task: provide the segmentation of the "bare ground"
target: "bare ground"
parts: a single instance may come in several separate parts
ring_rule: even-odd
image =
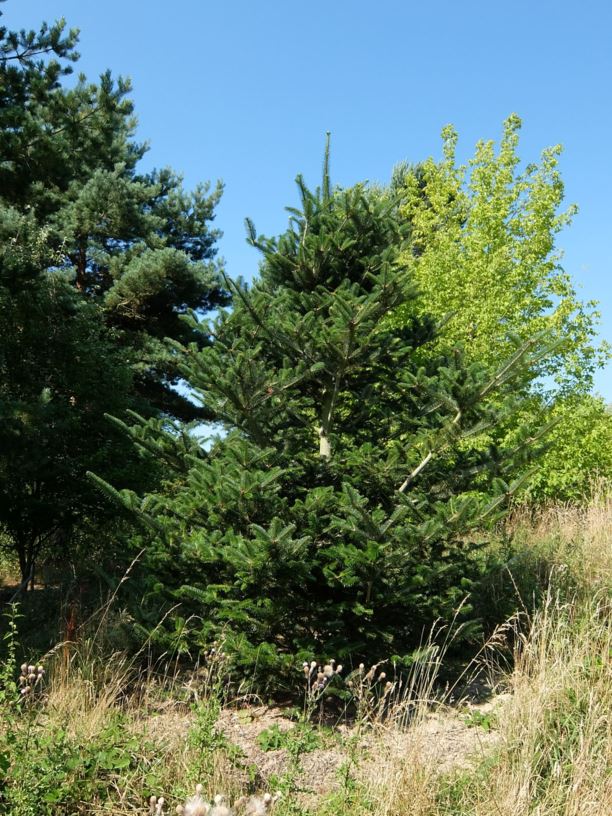
[[[441,707],[425,716],[420,722],[402,731],[396,727],[386,729],[384,724],[358,732],[356,726],[341,724],[322,732],[320,747],[300,755],[300,770],[293,782],[303,799],[312,803],[336,789],[339,784],[339,772],[351,755],[362,768],[377,760],[375,753],[383,743],[388,756],[414,756],[416,750],[442,773],[457,768],[468,768],[494,746],[497,740],[492,712],[503,703],[506,695],[499,695],[486,701],[467,704],[457,708]],[[223,709],[216,726],[240,752],[239,766],[245,782],[255,774],[262,789],[270,789],[274,782],[291,770],[291,757],[287,748],[264,750],[258,739],[261,733],[274,726],[285,732],[296,727],[285,709],[265,705]],[[172,735],[173,742],[185,739],[192,722],[191,713],[170,708],[147,720],[146,729],[152,737],[156,734]],[[487,728],[480,725],[483,717],[487,717]]]

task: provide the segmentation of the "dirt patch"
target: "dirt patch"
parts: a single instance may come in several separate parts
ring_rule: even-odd
[[[495,711],[507,695],[500,695],[482,703],[468,705],[457,709],[445,708],[428,714],[420,721],[403,730],[390,724],[358,733],[355,726],[343,724],[316,733],[321,746],[300,754],[298,773],[287,746],[265,750],[260,741],[261,732],[278,729],[282,733],[289,733],[296,725],[282,708],[255,706],[222,710],[216,727],[239,752],[236,769],[244,785],[255,780],[256,786],[269,791],[286,774],[292,774],[292,782],[301,801],[310,805],[339,787],[340,768],[353,756],[366,774],[368,767],[380,761],[380,747],[384,745],[386,756],[401,761],[403,757],[420,756],[440,774],[458,768],[468,768],[492,750],[498,738],[495,728]],[[147,718],[145,728],[150,736],[169,740],[177,746],[184,741],[193,722],[193,713],[170,707]],[[353,741],[352,754],[348,746]]]
[[[424,719],[422,723],[415,727],[414,732],[404,735],[406,741],[416,741],[425,758],[433,764],[441,774],[459,768],[468,768],[490,751],[497,741],[498,735],[492,726],[484,728],[476,722],[470,724],[470,714],[461,715],[455,712],[433,714]],[[478,710],[475,706],[471,711]]]
[[[251,708],[235,710],[223,710],[217,725],[231,743],[239,747],[243,756],[245,765],[254,767],[267,788],[274,779],[281,777],[290,771],[292,762],[291,754],[286,747],[266,751],[259,743],[261,733],[276,726],[281,732],[289,732],[297,726],[288,718],[283,710],[278,708]],[[340,740],[334,739],[331,733],[322,732],[321,737],[322,746],[301,754],[300,759],[301,772],[295,776],[295,785],[305,793],[320,796],[334,788],[338,769],[347,757],[340,745]]]

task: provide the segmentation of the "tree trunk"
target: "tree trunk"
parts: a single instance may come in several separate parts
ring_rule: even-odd
[[[80,244],[78,252],[76,266],[76,287],[80,292],[84,292],[86,284],[86,267],[87,261],[86,248],[86,244]]]
[[[21,581],[22,588],[27,591],[28,587],[33,589],[34,581],[35,554],[35,539],[29,538],[27,539],[17,539],[15,542],[20,571]]]
[[[319,441],[319,454],[322,459],[330,460],[332,453],[330,435],[334,408],[339,389],[339,376],[334,381],[334,385],[329,388],[323,402],[321,414],[321,421],[318,429]]]
[[[319,429],[319,453],[320,457],[327,460],[331,459],[331,446],[329,438],[325,429],[322,425]]]

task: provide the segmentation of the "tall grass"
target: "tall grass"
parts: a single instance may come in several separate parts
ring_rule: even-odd
[[[380,707],[363,706],[362,722],[337,730],[332,744],[345,755],[335,789],[314,798],[301,796],[298,785],[286,785],[287,794],[273,806],[275,816],[455,816],[608,816],[612,810],[612,500],[603,495],[588,508],[555,507],[533,517],[524,511],[511,518],[510,527],[518,563],[531,563],[527,555],[538,554],[537,563],[546,565],[539,607],[523,596],[517,616],[500,628],[480,657],[502,693],[493,699],[492,730],[481,733],[476,726],[466,737],[465,713],[456,709],[436,684],[445,654],[430,642],[409,676]],[[42,695],[26,706],[12,704],[10,691],[0,701],[0,812],[4,816],[58,816],[62,814],[146,814],[150,795],[165,795],[168,814],[201,783],[207,801],[221,791],[233,800],[276,785],[245,760],[218,727],[224,695],[222,667],[214,663],[182,675],[174,665],[142,667],[142,660],[104,652],[99,631],[93,640],[83,633],[77,644],[61,644],[46,658],[47,681]],[[325,747],[321,747],[321,764],[325,765]]]
[[[496,650],[487,654],[491,674],[497,673],[505,692],[496,711],[496,745],[482,755],[477,752],[470,770],[441,774],[425,749],[416,727],[413,742],[402,756],[387,745],[380,755],[381,762],[373,767],[369,779],[379,806],[373,812],[386,816],[604,816],[612,813],[612,506],[609,497],[602,496],[588,508],[551,508],[534,519],[523,514],[512,519],[515,538],[525,547],[539,548],[552,564],[543,604],[533,612],[526,607],[504,631],[505,641],[513,647],[512,671],[500,677]]]

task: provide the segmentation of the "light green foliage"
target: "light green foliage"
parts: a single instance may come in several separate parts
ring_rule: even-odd
[[[546,329],[559,343],[556,352],[529,372],[529,382],[539,377],[552,377],[558,388],[590,387],[593,371],[608,351],[605,347],[597,348],[595,340],[597,313],[592,302],[580,302],[568,274],[560,266],[561,254],[554,244],[558,234],[571,220],[575,207],[562,211],[563,185],[558,168],[560,146],[544,149],[540,163],[521,168],[517,151],[521,121],[515,114],[506,120],[498,152],[491,141],[479,142],[473,158],[465,166],[456,163],[457,134],[450,126],[443,130],[443,161],[428,160],[413,170],[399,169],[395,183],[401,199],[400,214],[412,228],[411,246],[403,256],[408,272],[423,294],[419,308],[441,320],[448,317],[448,325],[438,341],[445,346],[461,343],[468,357],[493,366],[507,354],[514,336],[526,338]],[[401,308],[397,315],[401,323],[409,315]]]
[[[477,709],[469,711],[464,717],[464,722],[468,727],[481,728],[486,731],[490,731],[495,727],[496,721],[496,715],[493,711],[482,712]]]
[[[557,422],[548,437],[549,447],[540,458],[537,469],[532,477],[525,498],[538,501],[555,500],[582,503],[605,482],[612,481],[612,414],[601,399],[588,395],[572,395],[556,401],[551,408],[542,410],[542,422],[551,418]]]
[[[472,160],[461,166],[456,161],[457,134],[450,126],[443,130],[443,159],[439,162],[430,159],[414,168],[398,168],[391,191],[400,198],[399,214],[412,228],[410,245],[403,257],[407,271],[423,293],[418,308],[446,324],[437,341],[444,348],[461,347],[468,358],[494,368],[516,341],[544,331],[555,345],[554,352],[523,371],[523,378],[513,382],[513,392],[531,396],[517,415],[497,428],[494,434],[469,442],[476,445],[499,444],[501,439],[511,440],[518,427],[527,423],[544,428],[557,421],[559,425],[549,436],[550,451],[540,460],[529,484],[529,496],[533,499],[578,500],[586,496],[593,481],[611,472],[607,441],[607,422],[597,401],[588,396],[595,370],[609,357],[609,346],[595,342],[598,317],[594,302],[580,302],[569,275],[560,267],[561,253],[556,246],[557,235],[570,222],[575,206],[562,211],[563,185],[558,166],[561,146],[544,149],[540,162],[521,168],[518,152],[520,119],[515,114],[507,119],[498,151],[492,141],[479,142]],[[394,317],[401,325],[410,318],[406,310],[399,309]],[[587,435],[582,449],[580,435]]]
[[[259,733],[257,740],[259,745],[265,752],[286,748],[291,756],[297,756],[314,751],[322,745],[322,733],[310,724],[301,722],[289,729],[281,729],[277,723]]]
[[[187,741],[189,748],[190,763],[187,771],[185,783],[214,778],[215,768],[221,754],[235,760],[240,755],[240,751],[229,742],[220,729],[217,723],[220,713],[220,701],[212,696],[200,701],[192,707],[194,719],[187,735]]]

